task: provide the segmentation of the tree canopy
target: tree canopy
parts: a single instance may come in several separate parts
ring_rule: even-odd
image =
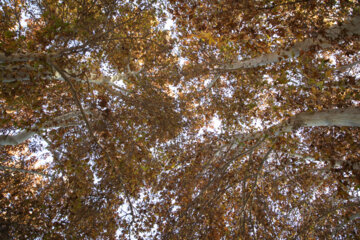
[[[360,234],[360,40],[360,6],[357,0],[258,0],[248,1],[219,0],[177,1],[145,0],[127,1],[105,0],[7,0],[0,2],[0,235],[2,239],[356,239]]]

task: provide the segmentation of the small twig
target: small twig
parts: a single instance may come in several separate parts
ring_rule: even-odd
[[[267,152],[263,158],[263,160],[262,160],[255,176],[255,180],[252,186],[249,194],[245,199],[243,204],[242,211],[240,214],[244,212],[247,204],[249,200],[253,195],[256,189],[258,180],[258,177],[265,162],[268,158],[270,154],[273,150],[273,146],[275,145],[276,141],[274,143]]]

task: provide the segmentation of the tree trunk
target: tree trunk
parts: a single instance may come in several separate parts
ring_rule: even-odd
[[[40,127],[36,130],[24,130],[19,133],[15,135],[9,136],[11,135],[0,135],[0,146],[15,145],[21,144],[32,137],[38,133],[36,132],[46,129],[48,129],[64,127],[79,126],[80,124],[80,120],[76,120],[74,119],[79,118],[80,114],[80,111],[74,111],[54,118],[52,121],[49,121],[45,123]],[[89,111],[84,111],[88,114],[93,114]],[[32,128],[35,129],[35,127]],[[68,121],[71,120],[70,122]]]
[[[341,25],[337,25],[329,29],[322,35],[320,35],[316,38],[306,39],[302,41],[295,44],[290,48],[281,50],[275,53],[265,54],[258,57],[253,58],[234,62],[235,63],[224,65],[218,69],[225,70],[234,70],[248,68],[253,68],[279,62],[284,59],[289,58],[298,57],[302,51],[309,51],[312,47],[317,46],[323,49],[329,48],[332,46],[331,41],[334,40],[347,37],[350,37],[354,35],[360,35],[360,16],[355,16],[347,23]]]
[[[12,136],[6,135],[0,135],[0,145],[4,146],[9,145],[17,145],[24,142],[29,139],[36,134],[36,133],[37,132],[24,130],[18,134]]]
[[[296,115],[290,119],[290,124],[292,128],[297,127],[312,127],[323,126],[356,127],[360,127],[360,108],[347,108],[345,109],[338,109],[326,110],[318,112],[304,112]]]
[[[81,124],[78,122],[71,122],[73,123],[60,124],[55,126],[43,127],[37,130],[37,131],[33,130],[24,130],[19,133],[15,135],[9,136],[11,135],[0,135],[0,146],[15,145],[21,144],[22,143],[29,139],[38,133],[38,131],[39,131],[47,129],[60,128],[71,127],[78,126]]]
[[[297,114],[286,121],[285,121],[266,130],[252,133],[235,135],[233,140],[231,143],[231,148],[234,149],[238,147],[240,142],[245,142],[251,140],[260,139],[266,136],[271,137],[275,137],[280,135],[286,132],[291,132],[301,127],[329,127],[333,126],[344,127],[360,127],[360,108],[347,108],[343,109],[335,109],[327,110],[316,112],[304,112]],[[221,149],[226,149],[226,145],[224,148]]]

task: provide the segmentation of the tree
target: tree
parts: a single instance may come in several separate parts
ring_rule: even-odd
[[[171,55],[171,44],[168,40],[167,32],[158,27],[164,15],[161,9],[155,8],[152,1],[139,1],[120,4],[116,1],[9,1],[1,5],[1,76],[2,126],[1,140],[3,161],[2,170],[8,173],[29,178],[29,191],[44,195],[38,198],[41,224],[28,228],[11,228],[11,236],[29,238],[36,236],[51,238],[66,236],[71,238],[86,237],[113,237],[120,225],[127,226],[128,214],[132,215],[130,220],[135,222],[132,204],[143,185],[149,184],[156,176],[159,166],[151,157],[151,149],[176,134],[183,121],[180,116],[182,110],[177,100],[166,94],[167,85],[177,79],[168,79],[163,66],[175,68],[176,56]],[[25,155],[34,158],[33,154],[45,149],[49,152],[53,160],[47,170],[35,169],[29,164],[24,165],[23,161],[28,161]],[[32,189],[38,179],[30,177],[36,172],[51,176],[41,180],[46,187]],[[115,211],[125,203],[131,208],[120,218]],[[29,215],[29,210],[24,203],[24,212],[17,218],[22,219]],[[3,219],[10,224],[13,218],[11,213]],[[4,184],[4,193],[12,195],[10,190]],[[25,194],[22,199],[35,197]],[[24,155],[19,160],[15,155]]]
[[[0,139],[2,162],[1,234],[6,238],[57,238],[108,239],[120,238],[203,239],[290,239],[355,238],[358,234],[360,168],[358,144],[360,124],[358,70],[359,54],[359,10],[356,1],[168,1],[81,1],[13,1],[1,4],[0,69],[2,114]],[[168,10],[174,22],[171,32],[163,28]],[[40,164],[45,158],[40,151],[46,151],[51,159],[49,164]],[[214,121],[221,122],[219,131],[210,130]]]

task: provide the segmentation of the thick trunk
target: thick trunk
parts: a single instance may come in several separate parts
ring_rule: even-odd
[[[280,135],[286,132],[291,132],[301,127],[329,127],[333,126],[344,127],[360,127],[360,108],[346,108],[344,109],[335,109],[327,110],[316,112],[305,112],[297,114],[286,121],[270,128],[266,130],[252,133],[244,134],[239,134],[235,136],[231,144],[231,148],[234,149],[238,147],[241,142],[245,142],[251,140],[260,139],[266,136],[271,137],[275,137]]]
[[[297,127],[307,127],[328,126],[351,127],[360,127],[360,108],[348,108],[344,109],[336,109],[328,110],[317,112],[307,112],[301,113],[296,115],[290,119],[290,124],[292,128]]]
[[[55,126],[43,127],[41,128],[37,131],[28,130],[24,130],[19,133],[15,135],[0,135],[0,146],[17,145],[23,143],[27,140],[28,140],[32,137],[38,133],[38,131],[45,130],[45,129],[62,128],[69,127],[78,126],[81,124],[78,122],[71,122],[73,123],[60,124]]]
[[[17,145],[24,142],[29,139],[37,133],[33,131],[27,131],[25,130],[16,135],[11,136],[7,135],[0,135],[0,145],[6,146],[7,145]]]
[[[66,127],[78,126],[80,125],[80,121],[75,119],[80,117],[80,111],[74,111],[54,118],[52,121],[49,121],[45,123],[40,127],[36,130],[24,130],[19,133],[15,135],[0,135],[0,146],[15,145],[21,144],[32,137],[37,134],[37,131],[48,129]],[[89,111],[85,111],[86,114],[93,114]]]
[[[232,70],[248,68],[253,68],[279,62],[284,59],[298,57],[302,51],[309,51],[312,47],[316,46],[321,47],[323,50],[332,46],[331,40],[334,40],[346,37],[350,37],[354,35],[360,35],[360,16],[355,16],[347,23],[341,25],[337,25],[329,29],[322,35],[316,38],[306,39],[302,41],[295,44],[291,48],[287,49],[281,50],[275,53],[265,54],[258,57],[240,61],[237,61],[231,64],[228,64],[221,67],[218,69],[225,70]]]

